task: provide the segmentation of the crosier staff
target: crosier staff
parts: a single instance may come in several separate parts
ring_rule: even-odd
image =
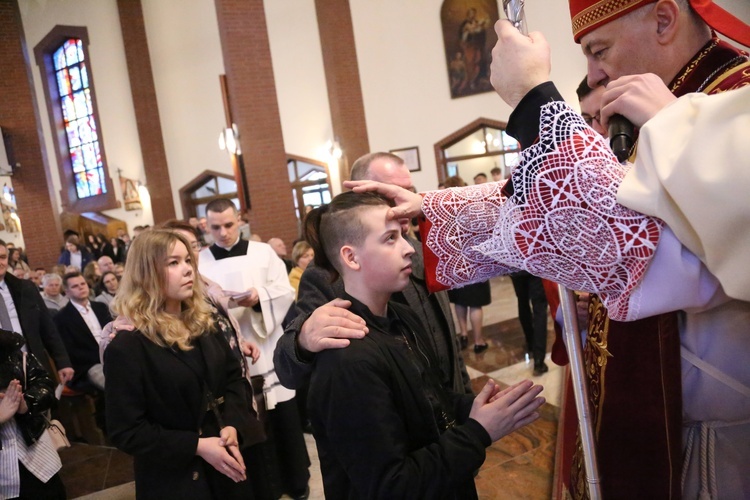
[[[579,331],[574,293],[562,285],[558,285],[563,315],[565,344],[570,362],[576,408],[578,417],[589,496],[593,500],[600,500],[602,496],[596,451],[596,445],[593,428],[593,419],[589,403],[588,386],[584,367],[582,343]],[[524,0],[503,0],[503,8],[508,19],[523,35],[528,35],[524,11]],[[622,161],[619,154],[618,159]]]

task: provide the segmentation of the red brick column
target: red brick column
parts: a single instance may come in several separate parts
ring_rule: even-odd
[[[262,0],[215,0],[232,118],[238,127],[252,207],[250,214],[251,229],[265,241],[272,237],[281,237],[288,245],[298,236],[297,221],[294,211],[292,192],[288,177],[283,139],[264,8]]]
[[[334,135],[338,139],[345,156],[342,160],[341,171],[341,180],[349,179],[350,166],[356,159],[370,151],[361,86],[349,0],[315,0],[316,9]]]
[[[55,198],[42,142],[31,70],[25,49],[25,37],[18,7],[17,0],[0,0],[0,75],[0,126],[12,136],[15,159],[21,166],[16,172],[12,179],[28,257],[32,267],[49,267],[57,262],[62,242],[62,234],[57,207],[53,205]]]
[[[135,111],[138,133],[155,224],[175,217],[173,196],[158,109],[156,94],[142,9],[141,0],[119,0],[117,1],[130,83]]]

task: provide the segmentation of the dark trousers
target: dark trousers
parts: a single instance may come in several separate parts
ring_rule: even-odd
[[[285,493],[291,496],[298,496],[305,492],[310,477],[309,470],[310,463],[304,438],[296,401],[293,399],[277,404],[273,410],[268,411],[265,424],[267,440],[249,448],[249,460],[246,464],[248,476],[252,484],[256,500],[275,500]]]
[[[20,494],[19,499],[38,500],[63,500],[67,498],[66,491],[58,473],[53,476],[47,483],[44,483],[30,472],[19,462],[20,490]]]
[[[547,327],[547,309],[548,305],[542,281],[541,279],[524,272],[511,275],[514,288],[518,301],[518,308],[519,320],[523,329],[527,345],[527,351],[532,352],[535,364],[543,363],[546,351]]]

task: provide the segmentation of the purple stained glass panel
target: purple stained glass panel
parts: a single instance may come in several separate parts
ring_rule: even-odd
[[[66,67],[67,65],[65,58],[65,55],[63,47],[60,47],[54,52],[53,57],[53,63],[56,71]]]
[[[71,87],[74,92],[80,90],[82,87],[79,68],[77,66],[73,66],[68,69],[70,79],[70,83]]]
[[[84,91],[79,91],[74,94],[73,97],[76,110],[76,117],[84,117],[89,115],[88,108],[86,101],[86,97]]]
[[[69,95],[71,92],[68,70],[64,69],[57,72],[57,79],[59,95],[62,96]]]
[[[83,89],[84,88],[88,88],[89,86],[88,76],[87,69],[85,63],[81,63],[80,68],[81,80]]]
[[[78,198],[85,198],[91,196],[91,193],[89,189],[88,177],[85,171],[84,172],[76,173],[74,177],[76,185],[76,189]]]
[[[74,104],[72,97],[68,96],[62,96],[62,104],[63,118],[65,122],[69,122],[76,119],[76,112]]]
[[[75,148],[71,148],[70,153],[71,161],[73,172],[77,173],[84,172],[85,170],[84,158],[80,146]]]
[[[70,122],[66,125],[66,129],[68,140],[68,144],[69,148],[73,148],[77,147],[81,145],[81,141],[78,132],[78,124],[77,126],[78,120]]]
[[[102,162],[100,149],[99,144],[100,143],[97,142],[93,143],[96,159],[97,165],[101,167],[102,166]]]
[[[70,39],[64,43],[67,64],[70,65],[77,63],[79,61],[79,57],[77,43],[77,39]]]

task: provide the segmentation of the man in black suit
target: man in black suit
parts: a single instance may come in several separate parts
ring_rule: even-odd
[[[277,344],[274,356],[274,362],[279,379],[286,387],[295,388],[305,385],[312,371],[312,361],[315,353],[325,349],[346,347],[349,343],[348,338],[361,338],[364,326],[359,317],[347,310],[349,303],[340,299],[343,295],[343,283],[339,280],[333,284],[327,271],[309,265],[300,281],[296,310],[297,316],[285,329],[285,333]],[[424,267],[421,244],[411,236],[405,236],[416,251],[412,256],[412,273],[407,287],[401,292],[393,295],[393,299],[410,307],[416,314],[424,327],[424,341],[430,343],[438,357],[442,384],[448,389],[460,393],[472,393],[471,383],[458,348],[454,322],[446,292],[431,294],[427,291],[424,274]],[[354,162],[351,175],[352,180],[368,179],[396,185],[408,189],[413,189],[413,183],[409,170],[400,158],[390,153],[375,152],[364,156]],[[404,233],[408,230],[409,219],[400,222]]]
[[[4,329],[21,333],[25,338],[28,351],[35,356],[54,379],[55,373],[49,359],[51,357],[54,362],[59,380],[64,384],[73,378],[74,373],[68,354],[52,319],[39,292],[31,281],[19,279],[7,272],[8,262],[8,253],[6,243],[0,239],[0,326]]]
[[[75,375],[70,384],[71,388],[78,390],[89,390],[92,386],[97,389],[104,390],[104,376],[99,354],[99,343],[103,327],[112,320],[109,309],[105,304],[89,300],[90,290],[86,281],[82,274],[78,272],[67,273],[63,278],[63,285],[70,302],[55,315],[54,321],[66,347],[75,370]]]

